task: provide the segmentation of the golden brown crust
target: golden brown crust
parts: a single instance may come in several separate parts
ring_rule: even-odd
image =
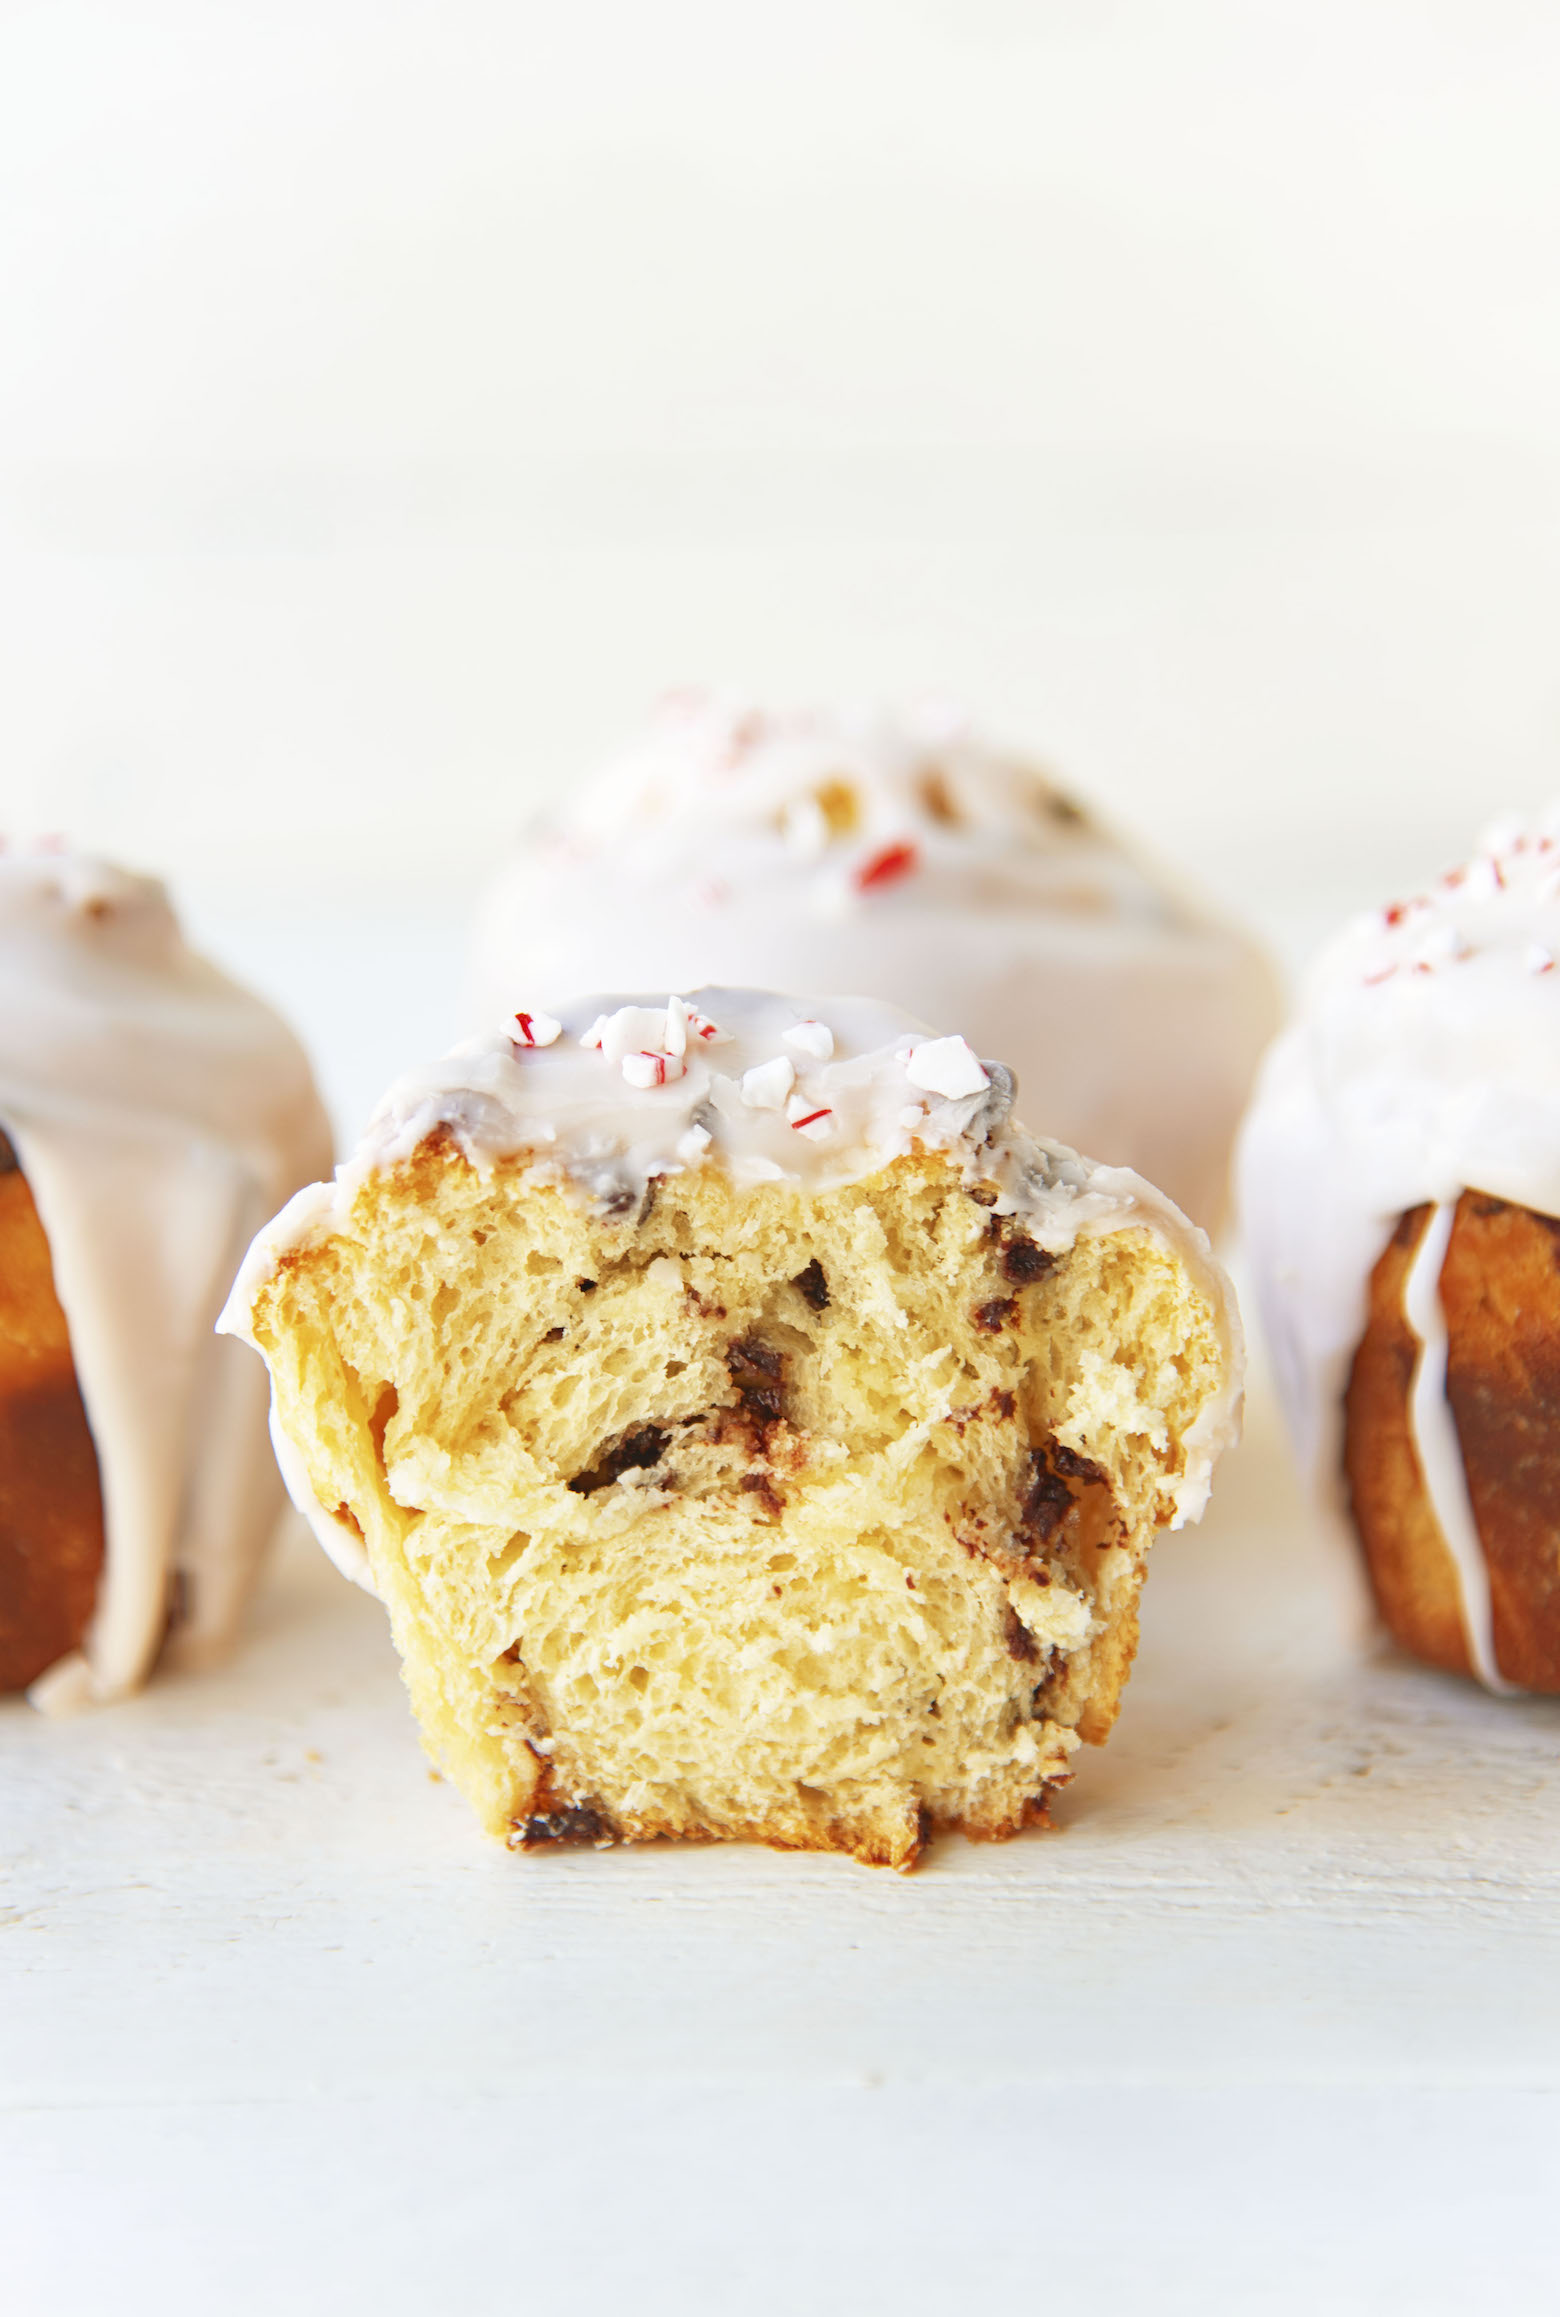
[[[1460,1198],[1441,1276],[1440,1294],[1448,1331],[1447,1389],[1489,1574],[1495,1656],[1504,1678],[1529,1691],[1560,1692],[1560,1222],[1471,1190]],[[1371,1277],[1367,1320],[1346,1393],[1345,1465],[1354,1516],[1378,1608],[1391,1633],[1413,1654],[1449,1670],[1471,1672],[1456,1572],[1426,1493],[1412,1438],[1408,1404],[1419,1345],[1403,1313],[1403,1286],[1431,1210],[1420,1206],[1406,1213]]]
[[[853,1857],[858,1863],[913,1872],[936,1834],[960,1834],[973,1841],[1005,1841],[1027,1829],[1051,1829],[1049,1806],[1052,1795],[1070,1782],[1070,1772],[1051,1778],[1016,1810],[994,1818],[960,1814],[936,1815],[923,1804],[892,1837],[877,1829],[834,1818],[804,1831],[762,1820],[745,1821],[714,1832],[647,1817],[622,1825],[596,1803],[561,1804],[553,1798],[545,1766],[528,1812],[511,1823],[508,1847],[528,1852],[564,1847],[610,1847],[622,1842],[641,1843],[659,1841],[702,1844],[722,1840],[743,1840],[776,1850],[832,1852]]]
[[[47,1240],[24,1176],[12,1161],[0,1175],[0,1691],[22,1689],[81,1642],[94,1609],[104,1554],[103,1518],[97,1460],[71,1357],[66,1320],[55,1293]]]

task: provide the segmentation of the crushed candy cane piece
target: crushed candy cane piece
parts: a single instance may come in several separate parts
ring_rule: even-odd
[[[1524,962],[1529,972],[1536,974],[1543,974],[1554,970],[1555,960],[1550,950],[1539,943],[1528,944],[1523,953]]]
[[[741,1097],[744,1104],[753,1109],[778,1110],[784,1105],[794,1086],[796,1075],[794,1067],[787,1057],[781,1056],[765,1064],[749,1069],[741,1079]]]
[[[882,847],[857,866],[852,875],[852,882],[858,891],[865,892],[897,881],[914,871],[919,861],[919,849],[912,841],[902,840]]]
[[[712,1020],[695,1009],[689,1008],[686,1013],[689,1032],[705,1044],[718,1045],[732,1042],[732,1033],[723,1029]]]
[[[682,1058],[646,1050],[625,1054],[621,1059],[622,1074],[627,1084],[641,1091],[678,1081],[686,1073]]]
[[[670,1055],[681,1056],[686,1053],[688,1034],[689,1011],[682,999],[674,995],[668,1001],[664,1042],[665,1049]]]
[[[784,1032],[784,1043],[817,1061],[826,1062],[832,1058],[834,1051],[834,1037],[826,1024],[809,1019],[797,1023]]]
[[[824,1141],[832,1135],[834,1114],[830,1106],[813,1106],[802,1096],[793,1096],[787,1108],[787,1120],[792,1129],[811,1141]]]
[[[619,1063],[629,1054],[636,1052],[663,1053],[668,1018],[662,1008],[625,1006],[600,1020],[586,1042],[599,1045],[608,1062]]]
[[[555,1043],[561,1034],[562,1024],[546,1014],[520,1010],[512,1017],[518,1029],[518,1036],[511,1032],[514,1044],[525,1047],[546,1047]]]
[[[676,1146],[677,1157],[686,1165],[696,1164],[711,1145],[712,1137],[708,1129],[698,1124],[693,1124],[686,1129],[678,1139]]]
[[[906,1060],[906,1074],[911,1084],[949,1100],[984,1091],[990,1084],[989,1076],[967,1041],[958,1035],[924,1042],[912,1048]]]

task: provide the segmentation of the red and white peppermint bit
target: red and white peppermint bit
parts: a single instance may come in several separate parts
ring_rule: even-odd
[[[664,1007],[622,1006],[610,1015],[600,1015],[578,1042],[583,1048],[600,1050],[608,1062],[621,1063],[633,1055],[659,1056],[678,1065],[655,1083],[671,1082],[684,1075],[684,1058],[691,1039],[707,1044],[729,1043],[729,1034],[674,994]]]
[[[517,1028],[510,1033],[515,1045],[527,1047],[546,1047],[554,1044],[561,1034],[562,1024],[548,1015],[520,1010],[512,1017]]]
[[[808,1019],[797,1023],[783,1033],[784,1041],[787,1045],[817,1061],[826,1062],[832,1058],[834,1051],[834,1037],[828,1026],[816,1020]]]
[[[1523,959],[1543,953],[1560,961],[1560,939],[1527,943],[1522,921],[1502,932],[1499,917],[1512,903],[1534,905],[1547,914],[1560,900],[1560,870],[1555,861],[1560,842],[1560,807],[1555,807],[1535,829],[1508,817],[1487,830],[1474,857],[1447,872],[1429,893],[1388,904],[1370,922],[1375,934],[1407,933],[1406,952],[1391,962],[1379,951],[1361,975],[1363,986],[1376,987],[1397,972],[1423,979],[1450,965],[1507,944]],[[1551,969],[1534,962],[1527,970],[1540,973]],[[1547,925],[1541,917],[1535,929],[1542,937]]]
[[[832,1131],[833,1112],[830,1107],[817,1105],[804,1096],[794,1095],[787,1106],[787,1121],[793,1130],[814,1141],[821,1141],[828,1138]]]
[[[966,1040],[958,1035],[923,1042],[911,1048],[905,1062],[906,1075],[912,1085],[948,1099],[955,1099],[981,1092],[990,1085],[989,1075]]]
[[[686,1073],[681,1057],[643,1050],[624,1055],[621,1059],[622,1074],[627,1084],[639,1090],[646,1090],[677,1081]]]
[[[1540,944],[1534,943],[1526,947],[1523,954],[1524,962],[1529,972],[1535,974],[1545,974],[1554,970],[1555,960],[1550,950]]]
[[[741,1099],[748,1108],[778,1110],[784,1105],[795,1084],[796,1072],[789,1058],[782,1056],[746,1071],[741,1081]]]
[[[621,1007],[597,1024],[601,1049],[608,1062],[618,1063],[631,1052],[665,1053],[668,1024],[665,1007],[643,1007],[630,1005]]]
[[[857,890],[864,892],[895,882],[913,872],[919,864],[919,848],[911,840],[900,840],[880,848],[857,866],[852,875],[852,882]]]

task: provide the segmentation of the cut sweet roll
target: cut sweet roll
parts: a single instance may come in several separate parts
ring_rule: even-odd
[[[22,1690],[49,1712],[121,1698],[136,1689],[167,1654],[189,1665],[217,1659],[231,1642],[283,1502],[254,1364],[211,1333],[240,1257],[258,1225],[330,1160],[330,1133],[301,1047],[272,1009],[190,949],[160,883],[53,845],[0,852],[0,1691]]]
[[[783,988],[811,1003],[844,989],[953,1025],[1019,1070],[1031,1116],[1066,1143],[1143,1172],[1210,1230],[1223,1215],[1231,1141],[1262,1049],[1280,1019],[1275,975],[1259,947],[1020,754],[987,740],[962,714],[927,703],[907,712],[768,710],[746,701],[686,690],[667,697],[638,739],[595,778],[570,784],[497,875],[478,914],[472,958],[474,1022],[496,1020],[521,988],[549,1004],[594,980],[676,988],[696,980]]]
[[[1205,1240],[1139,1179],[1032,1141],[1008,1124],[1006,1074],[874,1005],[834,1003],[812,1021],[785,1000],[714,990],[669,1007],[593,1000],[558,1025],[520,1015],[512,1035],[465,1049],[433,1080],[399,1088],[339,1183],[298,1199],[254,1250],[228,1316],[266,1355],[295,1489],[328,1546],[383,1594],[426,1741],[492,1829],[520,1847],[571,1840],[744,1838],[907,1866],[936,1827],[1000,1838],[1041,1817],[1079,1742],[1108,1734],[1133,1653],[1145,1553],[1156,1530],[1198,1513],[1237,1406],[1237,1322]]]
[[[1504,823],[1435,887],[1353,922],[1327,945],[1308,973],[1298,1019],[1270,1050],[1241,1140],[1240,1175],[1246,1246],[1297,1452],[1321,1499],[1353,1529],[1381,1621],[1403,1647],[1434,1666],[1475,1676],[1492,1691],[1560,1692],[1560,805],[1533,824]]]

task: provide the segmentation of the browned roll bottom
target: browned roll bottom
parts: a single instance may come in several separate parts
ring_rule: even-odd
[[[55,1293],[48,1243],[27,1183],[6,1140],[0,1135],[0,1692],[21,1689],[82,1641],[95,1604],[104,1555],[103,1515],[96,1454],[74,1371],[65,1316]]]
[[[1459,1201],[1439,1286],[1448,1332],[1447,1390],[1489,1575],[1495,1655],[1501,1674],[1524,1690],[1560,1693],[1560,1222],[1482,1193],[1467,1190]],[[1405,1282],[1432,1210],[1422,1205],[1405,1213],[1371,1276],[1366,1329],[1356,1352],[1346,1394],[1345,1467],[1353,1514],[1378,1609],[1392,1635],[1414,1655],[1445,1669],[1471,1673],[1456,1572],[1425,1489],[1411,1433],[1409,1401],[1419,1344],[1402,1310]]]

